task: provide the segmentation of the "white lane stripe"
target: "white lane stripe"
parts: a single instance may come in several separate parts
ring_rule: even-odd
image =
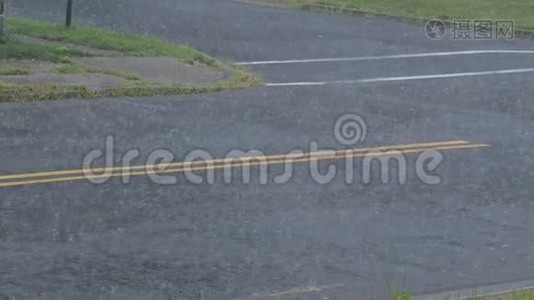
[[[237,65],[262,65],[285,64],[310,63],[333,62],[360,61],[393,59],[412,58],[434,57],[447,56],[472,55],[481,54],[534,54],[534,50],[472,50],[470,51],[442,52],[427,53],[405,54],[396,55],[374,56],[355,57],[333,58],[307,59],[293,60],[282,60],[262,61],[242,62],[234,63]]]
[[[528,68],[524,69],[515,69],[501,70],[478,72],[454,73],[444,74],[426,75],[395,77],[372,78],[353,80],[331,81],[305,82],[270,83],[264,83],[265,86],[273,87],[294,86],[316,86],[332,84],[352,84],[367,83],[380,82],[403,81],[417,80],[436,79],[466,77],[497,75],[507,74],[526,73],[530,73],[534,72],[534,68]]]

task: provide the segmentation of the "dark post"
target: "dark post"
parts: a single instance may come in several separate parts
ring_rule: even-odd
[[[4,10],[5,12],[4,1],[2,0],[0,0],[0,43],[2,43],[6,42],[6,39],[4,25]]]
[[[66,26],[69,27],[71,26],[72,18],[73,0],[68,0],[67,5],[66,22]]]

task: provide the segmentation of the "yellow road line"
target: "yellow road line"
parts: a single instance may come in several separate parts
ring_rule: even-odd
[[[402,150],[423,147],[433,147],[451,145],[460,145],[469,144],[469,141],[459,140],[452,141],[446,141],[406,144],[383,146],[337,150],[336,153],[344,153],[345,151],[366,152],[392,150]],[[77,175],[84,174],[84,169],[72,169],[70,170],[53,171],[5,175],[0,176],[0,181],[5,180],[31,178],[48,177],[64,175]],[[123,166],[104,168],[91,168],[89,171],[93,173],[98,173],[108,171],[113,171],[140,170],[157,167],[157,165],[140,165],[136,166],[121,167]],[[193,165],[216,164],[226,162],[227,158],[217,159],[204,161],[186,162],[178,162],[167,165],[167,167],[178,167],[186,165]],[[249,159],[264,159],[268,160],[284,158],[290,158],[293,156],[285,153],[280,155],[252,156],[246,158]],[[324,155],[325,151],[309,152],[305,155],[314,156]],[[298,154],[294,156],[299,156]]]
[[[285,154],[282,159],[262,161],[254,161],[250,160],[246,162],[240,162],[229,165],[223,164],[199,167],[182,167],[152,172],[142,171],[144,172],[118,173],[107,175],[76,176],[34,180],[8,182],[0,183],[0,188],[5,187],[10,187],[37,184],[74,181],[94,179],[120,177],[125,175],[130,176],[145,176],[155,174],[162,175],[160,174],[180,173],[187,171],[204,171],[228,168],[233,168],[249,166],[272,165],[289,163],[294,163],[307,162],[313,159],[322,160],[338,160],[347,158],[376,157],[389,156],[393,154],[386,152],[392,148],[385,148],[381,147],[387,151],[381,150],[375,150],[374,152],[358,153],[351,152],[350,148],[340,153],[333,152],[330,156],[322,150],[321,156],[292,159],[288,160]],[[480,148],[490,146],[486,144],[458,144],[460,145],[443,146],[439,146],[431,148],[425,147],[421,148],[407,149],[400,152],[404,154],[417,153],[432,150],[438,151],[443,150],[454,150]],[[204,160],[203,164],[208,164]]]

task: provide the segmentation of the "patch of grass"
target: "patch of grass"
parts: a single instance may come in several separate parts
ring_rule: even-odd
[[[390,300],[412,300],[413,298],[412,294],[408,292],[403,292],[399,291],[396,287],[392,286],[390,288]]]
[[[357,10],[373,13],[381,13],[427,20],[435,18],[444,19],[480,19],[503,20],[513,20],[518,29],[529,30],[534,30],[534,1],[528,0],[471,0],[467,1],[463,0],[405,0],[401,1],[395,0],[260,0],[264,2],[277,3],[284,3],[290,5],[302,5],[317,4]]]
[[[9,66],[0,66],[0,75],[28,75],[32,73],[30,70],[22,68]]]
[[[196,61],[208,65],[213,65],[215,60],[204,54],[184,45],[180,45],[169,42],[153,37],[119,33],[87,26],[79,26],[69,28],[48,22],[19,18],[9,18],[7,21],[7,28],[11,34],[19,34],[52,41],[65,42],[101,49],[118,51],[124,55],[133,56],[170,56],[178,58],[185,61]]]
[[[84,86],[76,86],[72,88],[73,92],[77,93],[81,98],[96,98],[100,96],[101,95],[100,92],[91,90],[88,88]]]
[[[127,80],[136,81],[140,82],[144,79],[134,74],[114,70],[104,69],[86,66],[74,64],[61,64],[56,67],[52,72],[63,74],[75,74],[92,73],[103,74],[123,78]]]
[[[244,72],[238,72],[229,79],[212,83],[196,85],[185,85],[163,86],[137,85],[114,88],[102,93],[104,96],[121,97],[121,96],[134,97],[146,96],[165,95],[185,95],[209,92],[215,92],[224,90],[239,89],[260,85],[262,81],[258,76]]]
[[[0,45],[0,59],[32,59],[44,61],[61,62],[70,62],[70,57],[77,56],[87,56],[83,52],[66,49],[62,47],[58,48],[43,44],[24,43],[16,40],[9,40],[8,42]]]
[[[69,45],[78,45],[97,49],[112,50],[126,56],[167,56],[174,57],[186,63],[196,63],[209,66],[228,74],[228,79],[207,84],[181,86],[162,86],[148,85],[141,77],[128,73],[73,64],[69,57],[84,56],[89,56],[89,53],[72,50],[65,46],[60,46],[44,43],[22,42],[13,38],[7,43],[0,46],[0,59],[31,59],[58,62],[63,63],[51,71],[63,74],[86,73],[100,73],[120,77],[129,80],[127,85],[108,89],[103,91],[95,91],[82,86],[64,86],[31,84],[27,85],[16,85],[0,83],[0,101],[29,101],[70,98],[90,98],[112,96],[142,96],[187,94],[244,88],[261,85],[261,78],[245,69],[220,61],[186,46],[164,41],[153,37],[139,36],[108,31],[91,27],[84,26],[68,28],[51,23],[26,19],[12,18],[7,20],[7,27],[11,37],[25,36],[62,43]]]
[[[72,64],[63,64],[56,66],[53,70],[53,72],[61,74],[72,74],[89,73],[88,68],[80,65]]]
[[[58,99],[77,98],[121,97],[125,96],[130,97],[134,97],[164,95],[185,95],[234,89],[241,89],[261,84],[261,79],[255,75],[237,70],[236,74],[229,79],[208,84],[192,85],[159,86],[151,85],[146,85],[142,82],[136,81],[132,81],[127,85],[107,89],[100,91],[91,90],[83,86],[59,86],[51,84],[34,84],[22,85],[8,84],[0,82],[0,102],[27,102]]]
[[[58,92],[59,89],[57,85],[51,84],[42,84],[20,85],[14,85],[0,82],[0,102],[23,101],[31,101],[52,100],[57,98]]]

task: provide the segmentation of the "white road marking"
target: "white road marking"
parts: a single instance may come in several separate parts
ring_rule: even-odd
[[[534,68],[528,68],[524,69],[515,69],[501,70],[477,72],[455,73],[427,75],[396,77],[371,78],[365,79],[351,80],[329,81],[307,82],[298,82],[276,83],[266,83],[263,85],[270,87],[301,86],[319,86],[333,84],[355,84],[366,83],[383,82],[406,81],[416,80],[439,79],[447,78],[470,77],[480,76],[499,75],[507,74],[528,73],[534,73]]]
[[[333,58],[306,59],[292,60],[280,60],[262,61],[242,62],[234,63],[237,65],[263,65],[286,64],[311,63],[336,62],[359,61],[379,60],[394,59],[413,58],[436,57],[484,54],[534,54],[534,50],[472,50],[470,51],[440,52],[428,53],[404,54],[396,55],[374,56],[355,57]]]

